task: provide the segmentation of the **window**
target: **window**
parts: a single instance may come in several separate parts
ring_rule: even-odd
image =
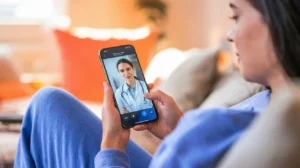
[[[2,18],[6,18],[14,16],[14,11],[17,7],[18,3],[18,0],[4,0],[0,1],[0,17]]]
[[[0,0],[0,20],[39,20],[52,19],[54,18],[65,14],[65,5],[66,7],[65,1],[67,0]]]

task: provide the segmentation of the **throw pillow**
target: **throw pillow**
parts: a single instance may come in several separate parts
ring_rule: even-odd
[[[257,93],[266,89],[264,86],[257,84],[248,82],[244,80],[239,71],[239,70],[235,69],[237,70],[230,70],[220,73],[220,76],[214,88],[207,98],[205,100],[200,106],[200,108],[210,108],[222,106],[225,107],[229,107],[239,103]]]
[[[195,49],[185,53],[188,58],[175,69],[171,74],[158,88],[163,91],[167,94],[174,98],[180,109],[184,112],[197,107],[202,103],[209,94],[214,85],[217,78],[218,70],[217,63],[218,65],[218,59],[219,49],[207,49],[205,50]]]
[[[103,91],[102,84],[106,79],[100,61],[98,57],[98,52],[103,48],[116,46],[121,45],[130,44],[135,47],[143,70],[147,67],[148,63],[150,60],[150,52],[156,40],[157,34],[155,33],[150,34],[149,36],[143,39],[131,41],[129,40],[120,40],[114,39],[104,40],[95,40],[87,38],[82,39],[72,35],[67,32],[59,30],[55,30],[55,35],[59,44],[61,52],[63,72],[63,87],[71,93],[80,99],[89,101],[102,102],[103,98]]]

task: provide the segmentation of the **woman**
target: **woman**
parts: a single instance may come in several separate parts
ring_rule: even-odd
[[[129,60],[125,59],[121,59],[117,62],[116,66],[118,71],[122,77],[125,81],[125,83],[123,84],[116,90],[115,95],[119,111],[123,114],[124,113],[133,112],[144,109],[151,108],[153,107],[151,100],[144,98],[144,94],[148,93],[147,87],[145,82],[140,80],[136,77],[135,76],[135,71],[133,65]]]
[[[110,86],[104,82],[104,101],[102,114],[103,118],[102,122],[93,115],[79,102],[68,94],[58,89],[50,88],[40,91],[34,98],[24,119],[23,127],[15,164],[18,167],[25,166],[30,167],[34,166],[41,167],[123,167],[198,167],[215,167],[230,148],[238,139],[257,115],[262,112],[279,89],[288,82],[291,78],[300,76],[300,56],[300,25],[298,21],[300,8],[300,0],[232,0],[230,6],[233,11],[234,26],[228,36],[229,41],[234,42],[237,49],[237,53],[243,77],[249,81],[262,84],[270,88],[270,90],[259,93],[235,106],[230,108],[219,108],[204,110],[196,109],[183,115],[172,98],[160,91],[149,93],[145,97],[155,101],[159,114],[159,118],[156,122],[137,126],[133,129],[140,130],[147,130],[164,140],[153,157],[141,149],[129,139],[130,130],[122,128],[119,114],[114,105]]]

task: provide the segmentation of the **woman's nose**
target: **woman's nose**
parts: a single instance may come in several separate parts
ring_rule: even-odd
[[[227,40],[230,42],[234,42],[233,37],[233,30],[232,29],[228,31],[227,36]]]

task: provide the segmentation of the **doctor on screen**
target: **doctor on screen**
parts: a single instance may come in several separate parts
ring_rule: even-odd
[[[135,76],[135,71],[133,65],[129,60],[125,59],[121,59],[117,62],[116,66],[119,73],[125,81],[116,91],[115,95],[118,106],[119,109],[122,114],[136,111],[149,108],[152,108],[152,102],[144,97],[144,94],[147,93],[147,87],[145,82],[140,80],[136,77]]]

